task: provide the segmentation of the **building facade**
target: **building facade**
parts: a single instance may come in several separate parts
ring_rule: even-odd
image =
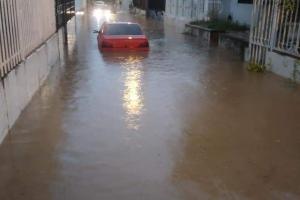
[[[229,19],[236,22],[250,26],[249,49],[249,54],[246,59],[252,64],[263,67],[280,75],[300,82],[300,1],[296,0],[166,0],[165,22],[174,22],[179,28],[180,33],[184,28],[185,23],[196,20],[209,20],[213,8],[221,19]]]
[[[217,12],[216,14],[221,18],[226,19],[230,16],[231,19],[238,22],[242,24],[246,24],[250,25],[252,9],[253,9],[253,5],[252,1],[242,0],[166,0],[166,18],[176,19],[184,21],[203,20],[208,19],[212,11]]]

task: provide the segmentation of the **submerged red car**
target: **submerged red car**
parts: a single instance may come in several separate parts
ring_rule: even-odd
[[[141,28],[137,23],[125,22],[117,22],[111,23],[105,22],[98,33],[98,38],[97,36],[99,49],[104,50],[102,51],[109,50],[148,50],[149,48],[149,43],[147,38],[143,32]]]

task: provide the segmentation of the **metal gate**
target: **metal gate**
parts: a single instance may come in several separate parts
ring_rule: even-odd
[[[53,0],[0,0],[0,79],[6,76],[19,63],[35,49],[52,35],[55,31],[55,8]]]
[[[58,29],[63,26],[74,16],[75,16],[75,0],[57,0],[55,1],[56,7],[56,19],[57,29]]]
[[[299,0],[254,0],[254,7],[252,15],[252,22],[250,34],[250,62],[258,64],[265,65],[266,61],[266,55],[267,51],[275,51],[297,57],[300,57],[300,50],[299,46],[300,38],[300,28],[299,24],[300,20],[300,4]]]

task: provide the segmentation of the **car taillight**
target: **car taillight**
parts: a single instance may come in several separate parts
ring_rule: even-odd
[[[147,41],[142,43],[138,46],[141,48],[149,48],[149,42]]]
[[[102,48],[112,48],[113,46],[111,43],[107,42],[103,41],[105,42],[102,42]]]

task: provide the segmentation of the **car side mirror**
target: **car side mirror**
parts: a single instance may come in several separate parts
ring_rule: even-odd
[[[93,33],[98,34],[101,32],[97,30],[94,30]]]

